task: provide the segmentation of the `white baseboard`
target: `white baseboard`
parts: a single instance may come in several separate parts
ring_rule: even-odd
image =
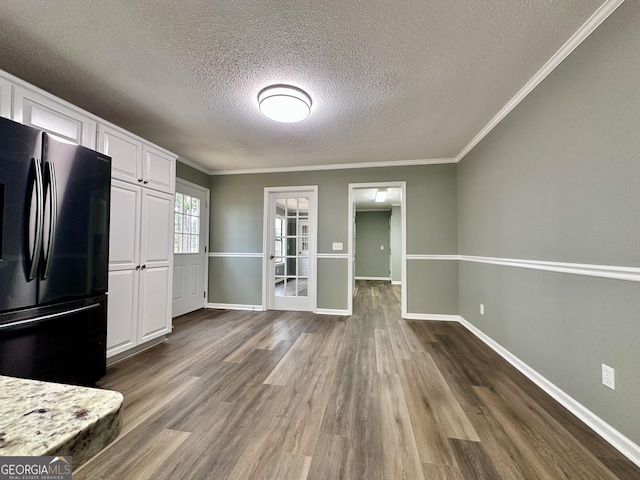
[[[350,315],[348,310],[334,309],[316,309],[314,313],[318,314],[319,315],[331,315],[348,316]]]
[[[108,368],[139,354],[158,345],[167,341],[167,336],[161,336],[125,351],[107,358],[106,363],[107,368]]]
[[[459,322],[461,319],[461,317],[457,315],[433,314],[413,313],[408,313],[403,317],[408,320],[417,320],[440,321],[448,321]]]
[[[262,305],[250,305],[238,304],[216,303],[207,303],[205,308],[213,309],[232,310],[237,310],[258,311],[263,311]]]
[[[496,352],[528,378],[572,413],[630,460],[640,467],[640,446],[636,444],[573,398],[510,352],[462,317],[459,318],[460,323],[472,333]]]
[[[394,285],[401,285],[402,282],[400,281],[392,281],[391,284]]]

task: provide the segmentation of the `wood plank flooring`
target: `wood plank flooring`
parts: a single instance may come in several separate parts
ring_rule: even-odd
[[[505,479],[640,479],[640,470],[458,324],[441,322],[407,322],[400,318],[399,287],[370,281],[358,283],[353,317],[335,317],[296,312],[249,312],[202,310],[179,318],[167,342],[109,369],[99,386],[120,391],[125,395],[124,429],[117,441],[75,472],[74,479],[239,479],[280,480],[395,479]]]

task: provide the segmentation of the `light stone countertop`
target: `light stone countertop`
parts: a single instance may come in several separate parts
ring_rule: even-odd
[[[36,456],[71,455],[74,469],[97,453],[117,437],[122,425],[121,413],[123,400],[123,395],[119,392],[47,382],[0,376],[0,456]]]

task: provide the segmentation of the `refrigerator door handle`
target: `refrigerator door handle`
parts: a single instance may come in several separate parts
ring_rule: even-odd
[[[40,158],[32,158],[33,166],[35,171],[34,180],[31,191],[31,195],[28,230],[30,251],[31,255],[30,262],[28,269],[28,280],[33,280],[36,276],[41,252],[42,242],[43,214],[42,208],[43,202],[43,182]]]
[[[46,181],[45,192],[47,197],[45,200],[45,216],[48,212],[48,218],[45,219],[45,226],[47,242],[43,249],[45,266],[42,279],[46,279],[50,271],[53,254],[55,239],[55,235],[57,220],[57,189],[54,165],[50,162],[45,162],[45,183]]]
[[[4,324],[0,324],[0,330],[18,327],[19,326],[27,325],[40,322],[49,320],[74,314],[81,312],[86,311],[100,307],[100,304],[97,303],[77,308],[70,310],[42,316],[13,322]]]

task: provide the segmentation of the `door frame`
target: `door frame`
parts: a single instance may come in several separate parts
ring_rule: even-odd
[[[175,204],[175,193],[177,193],[178,185],[181,185],[189,187],[204,193],[206,203],[205,204],[204,218],[201,217],[201,224],[204,228],[204,248],[205,264],[203,270],[203,286],[205,293],[203,300],[203,304],[202,308],[206,308],[208,303],[208,298],[209,292],[208,288],[209,266],[209,229],[210,211],[209,207],[210,203],[210,189],[183,179],[176,177],[175,183],[174,200],[174,206]],[[173,277],[171,287],[173,292],[173,283],[175,279]],[[171,254],[175,257],[175,252]],[[172,270],[173,268],[173,262],[172,263]]]
[[[269,310],[271,306],[271,302],[268,285],[271,280],[269,264],[269,259],[271,247],[270,242],[271,230],[273,226],[270,223],[270,197],[272,193],[307,193],[314,199],[315,207],[315,215],[309,215],[310,226],[310,230],[313,234],[310,237],[310,241],[308,273],[309,278],[314,280],[310,283],[308,293],[311,305],[311,312],[317,312],[317,247],[318,231],[317,233],[319,211],[318,198],[318,185],[307,185],[305,186],[291,186],[269,187],[264,187],[263,218],[263,266],[262,299],[263,311]]]
[[[354,266],[353,262],[354,258],[354,246],[353,238],[354,230],[353,226],[355,210],[354,206],[354,190],[365,188],[400,188],[401,192],[401,199],[400,203],[401,215],[401,263],[402,267],[401,278],[401,314],[402,318],[407,318],[407,252],[406,241],[407,237],[406,232],[406,212],[407,208],[406,181],[398,181],[394,182],[380,182],[350,183],[348,193],[348,234],[347,238],[348,270],[347,294],[348,302],[348,315],[353,315],[353,288],[355,276]]]

